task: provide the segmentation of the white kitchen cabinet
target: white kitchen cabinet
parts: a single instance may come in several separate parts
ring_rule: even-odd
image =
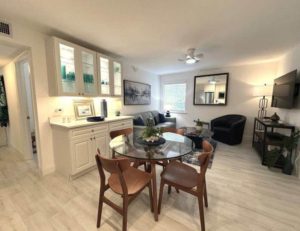
[[[54,122],[50,120],[50,124],[52,125],[53,139],[54,137],[53,146],[55,157],[55,166],[57,171],[67,176],[71,179],[83,174],[96,167],[95,157],[98,148],[100,150],[101,154],[107,157],[110,157],[111,153],[109,146],[110,137],[109,136],[110,131],[133,127],[132,117],[125,117],[115,118],[111,120],[108,117],[107,121],[96,123],[91,123],[84,121],[74,121],[74,124],[70,123]]]
[[[47,43],[47,62],[48,70],[49,86],[50,94],[54,96],[97,96],[98,94],[97,88],[98,88],[97,68],[96,59],[96,52],[58,38],[52,36]]]
[[[81,138],[72,140],[71,143],[72,159],[73,166],[72,167],[72,174],[75,174],[80,172],[91,167],[92,163],[91,157],[92,147],[92,142],[90,136],[91,135],[86,135]]]
[[[98,73],[99,91],[101,96],[122,96],[122,64],[118,61],[107,56],[98,53],[97,55],[98,65]]]
[[[113,69],[112,77],[113,79],[113,95],[116,96],[122,96],[122,82],[123,84],[122,75],[122,66],[120,62],[116,60],[114,60],[112,61]]]

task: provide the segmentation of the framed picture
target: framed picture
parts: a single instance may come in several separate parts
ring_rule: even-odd
[[[147,105],[151,104],[151,85],[143,83],[126,80],[124,80],[124,105]]]
[[[75,116],[76,120],[85,119],[87,117],[93,116],[95,115],[93,101],[91,100],[82,100],[78,101],[73,101]]]

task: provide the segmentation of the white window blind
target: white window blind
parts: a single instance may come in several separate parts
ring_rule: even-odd
[[[163,106],[164,110],[169,110],[175,112],[185,112],[186,108],[186,83],[178,83],[174,84],[164,84],[164,91]]]

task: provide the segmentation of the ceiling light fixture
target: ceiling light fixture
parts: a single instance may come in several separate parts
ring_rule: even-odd
[[[203,59],[203,54],[201,53],[195,54],[196,49],[195,48],[191,48],[187,50],[187,53],[186,53],[184,58],[177,59],[180,60],[178,61],[185,62],[187,64],[194,64],[199,62],[202,57]]]

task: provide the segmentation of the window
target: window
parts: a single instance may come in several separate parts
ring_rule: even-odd
[[[186,108],[186,83],[176,83],[172,84],[164,84],[163,89],[164,96],[163,101],[163,109],[175,112],[185,112]]]

